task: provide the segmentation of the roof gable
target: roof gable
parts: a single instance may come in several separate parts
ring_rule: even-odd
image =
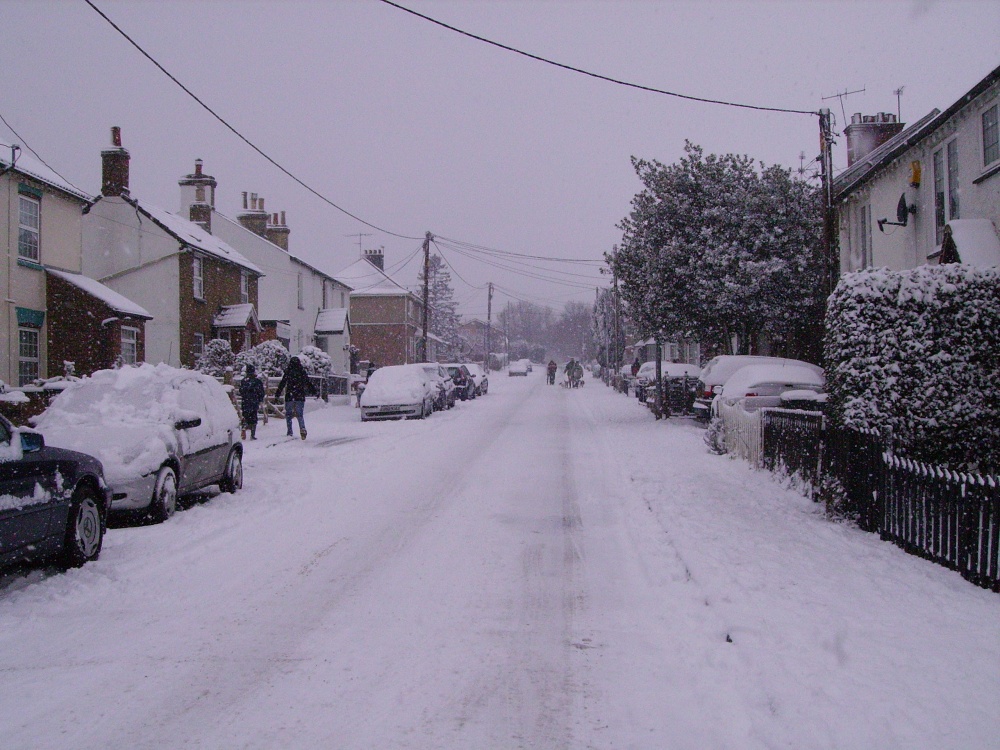
[[[98,281],[82,275],[50,268],[46,268],[46,272],[61,279],[85,292],[92,297],[100,301],[113,310],[126,315],[148,319],[153,319],[152,315],[144,308]]]

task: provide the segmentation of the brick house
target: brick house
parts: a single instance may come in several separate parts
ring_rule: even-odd
[[[359,359],[375,362],[378,366],[408,364],[420,361],[423,303],[416,295],[396,282],[384,272],[384,256],[381,250],[367,250],[362,258],[335,274],[337,280],[351,288],[349,309],[352,343],[360,349]],[[436,360],[436,343],[433,337],[430,341],[428,361]]]
[[[346,309],[351,289],[320,269],[300,259],[289,251],[289,229],[284,211],[271,213],[265,210],[265,199],[254,193],[242,192],[243,207],[234,220],[215,209],[217,181],[203,170],[203,162],[197,159],[194,172],[179,179],[181,195],[180,213],[242,254],[264,273],[258,285],[260,336],[262,340],[275,339],[283,343],[293,355],[306,346],[316,346],[331,356],[334,372],[349,372],[350,328],[346,327],[335,333],[317,328],[318,320],[326,326],[337,316],[324,315],[329,311]]]
[[[145,309],[101,283],[80,274],[47,268],[47,293],[49,317],[48,366],[50,374],[62,374],[65,362],[73,362],[76,375],[82,376],[120,364],[132,364],[145,361],[145,323],[153,317]]]
[[[121,146],[120,130],[112,131],[112,147],[102,151],[102,191],[83,219],[83,273],[141,305],[152,315],[145,332],[145,360],[153,363],[164,362],[174,366],[193,367],[209,339],[228,338],[236,351],[256,344],[259,331],[256,314],[243,317],[226,314],[232,306],[250,305],[256,311],[261,270],[240,253],[193,222],[131,196],[129,182],[129,152]]]

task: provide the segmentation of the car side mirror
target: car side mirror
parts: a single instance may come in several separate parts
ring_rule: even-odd
[[[20,432],[22,451],[24,453],[38,452],[44,448],[44,438],[40,433],[32,432]]]
[[[202,421],[200,417],[178,421],[174,425],[175,429],[179,430],[183,430],[199,426],[201,425]]]

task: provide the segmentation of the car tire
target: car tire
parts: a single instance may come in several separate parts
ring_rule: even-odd
[[[240,452],[234,447],[230,452],[228,456],[224,473],[220,483],[221,492],[234,493],[241,489],[243,485],[243,475],[242,458]]]
[[[159,523],[167,520],[176,512],[177,502],[177,476],[175,470],[169,466],[162,466],[157,475],[150,507],[150,514],[154,521]]]
[[[91,487],[79,486],[74,493],[69,510],[62,564],[69,568],[79,567],[88,562],[97,559],[101,550],[106,526],[97,494]]]

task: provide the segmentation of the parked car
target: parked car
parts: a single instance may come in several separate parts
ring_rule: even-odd
[[[713,403],[713,412],[717,414],[719,403],[725,403],[730,405],[739,404],[747,411],[753,411],[765,407],[781,406],[783,393],[790,392],[810,391],[817,394],[823,392],[825,381],[822,373],[817,373],[814,367],[802,364],[782,364],[758,364],[745,366],[736,371],[727,381]],[[797,398],[802,399],[802,394],[797,392]]]
[[[440,411],[454,407],[457,397],[455,386],[451,377],[445,368],[436,363],[425,363],[419,365],[435,384],[437,388],[437,393],[434,404],[434,409]]]
[[[528,368],[525,360],[517,360],[509,364],[508,371],[508,376],[522,376],[526,377],[528,373]]]
[[[695,415],[700,421],[709,422],[712,401],[732,375],[740,369],[749,365],[764,364],[791,364],[802,365],[813,369],[817,374],[823,375],[822,368],[796,359],[751,355],[720,355],[710,360],[700,372],[697,394],[694,405]]]
[[[100,461],[91,455],[47,445],[41,433],[15,427],[0,415],[0,566],[23,562],[57,559],[66,567],[77,567],[98,557],[102,547],[108,512],[111,500]]]
[[[665,379],[690,379],[692,390],[696,385],[700,370],[696,365],[685,363],[665,362],[661,361],[661,376]],[[656,360],[642,363],[636,378],[636,394],[640,401],[645,400],[645,389],[656,382]]]
[[[531,361],[531,360],[526,358],[526,359],[521,360],[525,363],[527,370],[529,373],[533,371],[533,365]]]
[[[466,365],[455,363],[449,363],[444,365],[445,369],[448,371],[454,382],[459,399],[463,401],[476,398],[476,388],[474,380]]]
[[[470,374],[475,385],[476,396],[486,395],[488,391],[488,378],[482,367],[478,364],[474,363],[467,363],[466,367]]]
[[[141,366],[99,371],[64,390],[35,422],[51,444],[92,452],[101,460],[112,494],[111,511],[143,512],[157,521],[166,521],[176,510],[178,497],[216,485],[224,492],[237,492],[243,485],[242,454],[239,419],[228,392],[213,378],[198,372],[175,368],[165,364]]]
[[[427,373],[422,365],[397,365],[382,367],[372,373],[360,399],[361,421],[410,418],[422,419],[433,413],[435,400],[438,394],[437,384]]]

